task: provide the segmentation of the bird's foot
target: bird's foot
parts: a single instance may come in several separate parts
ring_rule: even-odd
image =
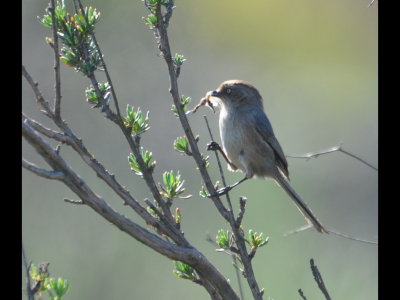
[[[216,196],[220,196],[224,195],[230,191],[233,187],[229,186],[228,186],[221,188],[217,190],[216,189],[216,193],[212,195],[209,195],[209,197]]]

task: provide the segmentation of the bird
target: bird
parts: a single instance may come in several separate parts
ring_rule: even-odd
[[[222,195],[246,180],[252,178],[259,178],[272,179],[289,195],[308,223],[321,233],[329,233],[322,224],[290,184],[289,179],[288,163],[281,146],[276,138],[271,124],[264,110],[262,97],[256,87],[247,81],[234,79],[222,82],[217,89],[208,92],[194,111],[201,105],[219,106],[219,129],[222,146],[220,150],[228,163],[228,170],[233,171],[241,171],[246,174],[244,178],[232,185],[217,190],[218,195]],[[219,146],[215,142],[210,148]]]

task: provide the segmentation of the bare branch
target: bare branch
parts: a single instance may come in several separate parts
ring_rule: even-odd
[[[94,193],[86,184],[83,179],[78,176],[67,164],[62,157],[58,155],[52,147],[45,141],[25,122],[22,125],[22,134],[29,144],[55,169],[65,174],[62,181],[68,186],[89,206],[109,221],[136,239],[158,251],[162,254],[180,261],[184,257],[187,263],[193,264],[193,258],[190,257],[190,251],[182,247],[179,247],[162,239],[129,220],[129,219],[113,210],[105,201]]]
[[[341,237],[352,240],[365,243],[378,245],[378,242],[376,241],[367,240],[352,236],[352,235],[347,234],[339,232],[330,228],[326,228],[327,232],[328,233],[336,235],[340,237]],[[312,228],[312,225],[308,224],[298,228],[285,233],[284,235],[285,237],[290,235],[298,233],[309,229]]]
[[[331,298],[329,295],[324,283],[321,275],[317,267],[314,263],[314,259],[310,259],[310,264],[311,268],[314,278],[318,285],[318,286],[324,295],[327,300],[331,300]]]
[[[235,221],[237,229],[238,228],[240,228],[245,211],[245,207],[247,199],[245,197],[241,197],[239,198],[240,210],[238,216]]]
[[[63,200],[68,203],[79,205],[83,205],[85,203],[81,200],[74,200],[66,198],[63,199]]]
[[[34,164],[24,159],[22,159],[22,167],[32,172],[41,177],[54,180],[61,180],[64,178],[64,174],[61,172],[55,171],[51,171],[43,169],[38,167]]]
[[[47,116],[52,119],[54,115],[49,105],[49,104],[44,98],[42,94],[38,88],[38,83],[33,81],[32,77],[31,76],[26,70],[23,64],[22,67],[22,75],[24,76],[34,92],[36,97],[37,103],[44,109],[43,113]]]
[[[58,26],[55,13],[55,0],[51,0],[51,7],[48,9],[51,13],[52,20],[53,42],[52,47],[54,51],[54,65],[55,87],[55,92],[54,113],[54,117],[59,120],[61,120],[60,110],[61,104],[61,91],[60,68],[59,51],[58,36]]]
[[[335,230],[329,229],[328,228],[328,232],[335,235],[348,239],[360,242],[371,244],[378,245],[378,242],[376,241],[367,240],[352,236],[348,234],[342,233]]]
[[[22,132],[23,136],[27,141],[44,159],[54,170],[62,172],[66,175],[62,180],[82,201],[111,223],[137,240],[161,254],[171,259],[178,260],[190,265],[198,272],[201,280],[209,282],[208,289],[216,291],[221,295],[221,299],[226,299],[239,300],[236,294],[222,274],[197,250],[190,245],[182,235],[181,238],[185,243],[183,246],[177,245],[165,240],[143,228],[117,212],[110,207],[107,202],[93,192],[80,176],[75,173],[67,164],[57,151],[50,146],[29,124],[26,119],[22,124]],[[169,230],[164,229],[169,235],[174,236]],[[163,228],[161,224],[159,228]]]
[[[326,150],[321,151],[317,152],[310,152],[303,155],[287,155],[287,157],[294,158],[303,158],[307,160],[311,159],[312,157],[317,158],[321,155],[329,154],[335,152],[341,152],[347,155],[356,159],[376,171],[378,171],[378,168],[369,163],[363,159],[362,159],[356,155],[349,152],[343,149],[342,146],[343,143],[341,143],[337,146],[334,146]]]
[[[22,114],[22,119],[23,123],[25,121],[36,130],[47,137],[63,143],[70,143],[70,138],[64,134],[60,132],[52,130],[33,120],[28,117],[23,113]]]
[[[302,290],[300,289],[299,288],[298,292],[303,300],[307,300],[307,299],[304,294]]]
[[[244,238],[240,226],[242,219],[244,215],[245,201],[243,198],[240,198],[240,209],[239,215],[235,221],[232,205],[230,199],[229,193],[226,193],[227,201],[230,209],[231,217],[228,221],[229,222],[233,232],[241,261],[243,265],[248,283],[249,286],[253,294],[254,299],[262,299],[262,292],[259,287],[255,277],[251,262],[251,261],[255,254],[255,251],[248,254],[247,251]],[[215,150],[215,153],[222,181],[225,187],[227,185],[225,179],[224,174],[219,157],[217,152]],[[212,133],[206,116],[204,116],[205,121],[211,138],[213,140]],[[235,269],[237,278],[240,286],[241,287],[240,277],[237,269]],[[236,266],[236,256],[232,256],[232,257]],[[243,299],[243,293],[241,290],[241,296]],[[229,159],[228,161],[226,157],[226,159],[229,164]],[[221,150],[222,154],[224,152]]]
[[[230,214],[223,205],[220,199],[216,194],[215,188],[205,167],[204,166],[201,154],[198,148],[197,143],[190,126],[185,113],[181,105],[176,74],[174,65],[171,54],[167,30],[163,23],[163,17],[161,11],[161,7],[157,6],[155,14],[157,18],[157,25],[156,25],[159,38],[159,48],[167,65],[170,79],[170,92],[177,110],[178,116],[189,142],[193,155],[206,187],[212,197],[211,198],[221,215],[227,220],[230,218]]]

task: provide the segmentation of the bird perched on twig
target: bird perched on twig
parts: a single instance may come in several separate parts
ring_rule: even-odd
[[[215,105],[220,107],[219,122],[219,127],[222,145],[224,156],[228,163],[228,168],[233,171],[239,170],[245,173],[245,177],[236,183],[218,190],[217,194],[222,195],[249,178],[257,177],[274,179],[286,192],[290,196],[309,224],[312,224],[320,233],[329,233],[301,198],[290,185],[288,181],[289,177],[288,164],[283,151],[278,141],[275,136],[270,122],[264,111],[261,95],[255,87],[246,81],[238,80],[229,80],[224,82],[215,90],[209,92],[191,112],[195,112],[200,106],[209,105],[212,109]],[[219,145],[213,144],[214,149]]]

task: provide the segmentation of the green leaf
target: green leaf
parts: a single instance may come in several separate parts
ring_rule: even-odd
[[[173,265],[174,263],[175,268],[173,271],[173,272],[177,277],[185,279],[194,280],[196,279],[196,274],[195,276],[194,270],[191,266],[182,262],[173,260]]]
[[[164,172],[163,175],[163,181],[164,185],[160,186],[162,190],[161,194],[165,197],[171,200],[177,197],[182,199],[186,199],[191,197],[191,195],[185,196],[181,196],[181,194],[185,192],[185,188],[183,186],[184,182],[185,181],[181,179],[181,176],[178,171],[177,176],[172,170],[169,172]]]
[[[149,123],[149,112],[147,112],[145,116],[139,107],[136,111],[133,110],[133,106],[130,106],[128,103],[127,108],[127,113],[126,117],[124,121],[125,126],[133,128],[131,130],[131,134],[135,135],[139,135],[143,133],[149,129],[150,128]]]
[[[208,194],[204,186],[203,185],[200,191],[199,190],[199,195],[203,198],[207,198],[208,196]]]
[[[152,28],[156,27],[157,23],[157,16],[154,14],[150,14],[146,17],[142,17],[142,18],[146,25],[147,25],[151,28]]]
[[[146,166],[151,173],[154,169],[156,164],[156,161],[152,161],[152,152],[146,151],[148,150],[143,150],[142,146],[140,152],[143,160]],[[143,176],[143,173],[137,161],[135,156],[131,153],[128,157],[128,161],[130,165],[132,170],[134,171],[136,175]]]
[[[49,282],[49,283],[51,287],[54,291],[58,298],[59,299],[66,294],[69,288],[69,283],[68,281],[61,278],[59,278],[56,280],[52,278],[51,278]]]
[[[262,233],[253,232],[253,231],[251,228],[249,231],[249,243],[253,249],[261,247],[267,244],[269,237],[264,238],[264,234]]]
[[[173,62],[176,66],[180,66],[182,65],[185,60],[186,62],[186,60],[182,54],[179,54],[177,52],[173,58]]]
[[[187,110],[187,105],[193,100],[189,97],[185,97],[187,96],[182,95],[180,99],[181,101],[181,105],[184,112],[188,111]],[[171,109],[174,113],[176,117],[177,116],[178,118],[178,113],[177,109],[175,105],[174,106],[173,104]]]
[[[99,102],[99,98],[96,92],[96,91],[92,85],[91,85],[85,90],[86,100],[87,102],[95,105],[96,107]],[[98,87],[104,99],[108,100],[111,94],[111,92],[110,94],[111,88],[108,82],[99,82],[98,85]]]
[[[186,136],[182,137],[177,137],[173,144],[174,148],[177,152],[183,153],[190,156],[192,154],[189,148],[189,142]]]
[[[216,241],[219,246],[224,249],[229,249],[230,247],[231,234],[230,233],[228,230],[226,231],[222,229],[218,230],[216,240]]]

